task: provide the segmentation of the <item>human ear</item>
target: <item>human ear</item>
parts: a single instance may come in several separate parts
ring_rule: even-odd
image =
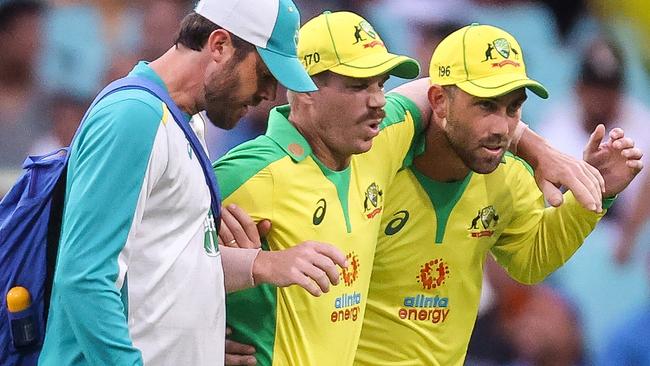
[[[428,100],[433,113],[432,116],[435,121],[441,121],[446,118],[447,114],[449,99],[447,95],[442,86],[435,84],[430,86],[428,93]]]
[[[227,31],[223,29],[217,29],[211,33],[204,48],[208,50],[213,60],[218,63],[222,63],[226,61],[232,57],[235,50],[233,46],[232,41],[231,34]]]

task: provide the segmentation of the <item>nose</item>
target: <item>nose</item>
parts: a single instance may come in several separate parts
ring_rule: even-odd
[[[386,100],[384,92],[382,88],[377,88],[370,93],[369,100],[369,107],[374,108],[382,108],[386,105]]]

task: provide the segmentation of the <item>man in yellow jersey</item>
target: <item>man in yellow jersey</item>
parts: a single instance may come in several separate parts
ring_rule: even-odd
[[[418,66],[410,59],[389,53],[370,24],[353,13],[326,13],[306,23],[300,31],[299,56],[319,87],[318,93],[290,94],[290,105],[272,110],[266,135],[237,147],[214,165],[226,203],[235,202],[257,220],[270,219],[274,224],[263,249],[278,250],[292,247],[298,242],[309,239],[332,243],[347,254],[349,267],[341,273],[341,285],[319,298],[314,298],[298,288],[277,289],[273,287],[260,287],[230,296],[228,303],[228,322],[233,329],[232,339],[256,347],[258,364],[323,365],[351,365],[358,340],[380,218],[384,210],[385,188],[399,169],[409,164],[413,155],[410,146],[423,121],[428,122],[431,113],[426,97],[428,82],[423,80],[384,98],[382,84],[389,74],[415,78]],[[569,178],[581,177],[583,181],[571,186],[581,188],[586,202],[593,189],[584,188],[592,184],[600,201],[598,182],[588,170],[580,174],[571,173]],[[226,359],[228,364],[250,364],[256,362],[250,356]],[[254,351],[236,347],[230,356],[240,356]],[[364,41],[356,42],[357,32],[363,32]],[[535,137],[528,132],[523,140],[532,141]]]
[[[389,53],[370,24],[354,13],[323,13],[303,26],[300,40],[303,62],[319,89],[316,93],[290,94],[290,105],[278,107],[271,111],[267,133],[232,150],[214,165],[225,204],[236,203],[256,220],[269,219],[273,224],[263,248],[271,251],[287,249],[307,239],[331,243],[347,255],[348,267],[341,275],[341,284],[315,298],[299,287],[278,288],[264,285],[230,295],[227,301],[227,322],[233,329],[233,339],[256,346],[258,365],[352,365],[360,332],[377,236],[384,204],[385,190],[410,155],[409,151],[415,136],[421,132],[419,111],[413,102],[399,96],[385,98],[382,87],[389,75],[414,79],[420,71],[417,62],[407,57]],[[355,26],[364,39],[355,43]],[[392,113],[383,112],[388,105]]]
[[[543,98],[549,96],[543,86],[526,75],[522,49],[510,34],[491,26],[472,24],[453,33],[442,41],[433,54],[430,66],[431,85],[428,95],[432,116],[425,140],[426,152],[415,159],[413,166],[400,172],[389,189],[375,259],[361,338],[355,362],[359,365],[462,365],[478,309],[484,262],[488,251],[518,281],[529,284],[539,282],[569,259],[603,215],[583,209],[570,192],[565,195],[565,204],[558,208],[544,208],[544,200],[527,163],[507,152],[512,133],[520,118],[522,105],[526,99],[526,89]],[[624,189],[641,169],[641,153],[619,128],[611,131],[608,142],[601,144],[606,129],[601,125],[594,131],[585,150],[585,160],[600,170],[605,181],[603,208],[608,208],[617,194]],[[485,61],[486,52],[491,52],[492,58]]]

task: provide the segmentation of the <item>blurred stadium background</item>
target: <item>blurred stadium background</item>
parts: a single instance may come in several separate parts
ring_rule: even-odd
[[[412,55],[420,61],[426,77],[429,58],[436,44],[451,31],[474,21],[504,28],[520,40],[527,62],[529,75],[546,85],[552,96],[547,102],[531,97],[524,107],[524,120],[559,148],[579,157],[593,123],[602,122],[609,127],[622,126],[650,155],[650,94],[648,87],[650,64],[650,2],[646,0],[343,0],[295,0],[301,11],[303,22],[325,10],[353,10],[371,21],[391,51]],[[539,286],[521,286],[508,279],[500,269],[489,263],[481,311],[466,362],[471,365],[624,365],[623,353],[650,354],[650,259],[648,255],[650,203],[646,203],[650,187],[650,175],[643,173],[569,263]],[[127,73],[138,59],[152,60],[167,50],[173,42],[179,20],[194,6],[191,0],[0,0],[0,198],[19,176],[21,163],[28,154],[44,153],[68,144],[88,104],[104,84]],[[284,103],[282,91],[276,101],[258,106],[234,130],[226,133],[208,125],[208,143],[212,158],[217,158],[236,144],[263,133],[270,106]],[[402,80],[390,80],[387,89],[397,86]]]

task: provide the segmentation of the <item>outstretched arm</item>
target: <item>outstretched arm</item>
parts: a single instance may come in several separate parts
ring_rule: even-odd
[[[566,203],[560,207],[543,208],[541,194],[532,187],[532,181],[523,177],[520,182],[515,199],[516,215],[492,250],[497,260],[513,278],[525,283],[535,283],[540,281],[568,260],[579,247],[587,236],[593,229],[604,213],[589,212],[579,205],[571,192],[565,193]],[[615,129],[609,134],[610,140],[604,143],[601,142],[605,134],[604,126],[600,125],[592,134],[585,150],[585,158],[600,170],[605,180],[604,201],[606,210],[613,202],[613,198],[626,187],[641,169],[641,151],[634,147],[634,142],[624,136],[623,130]]]

